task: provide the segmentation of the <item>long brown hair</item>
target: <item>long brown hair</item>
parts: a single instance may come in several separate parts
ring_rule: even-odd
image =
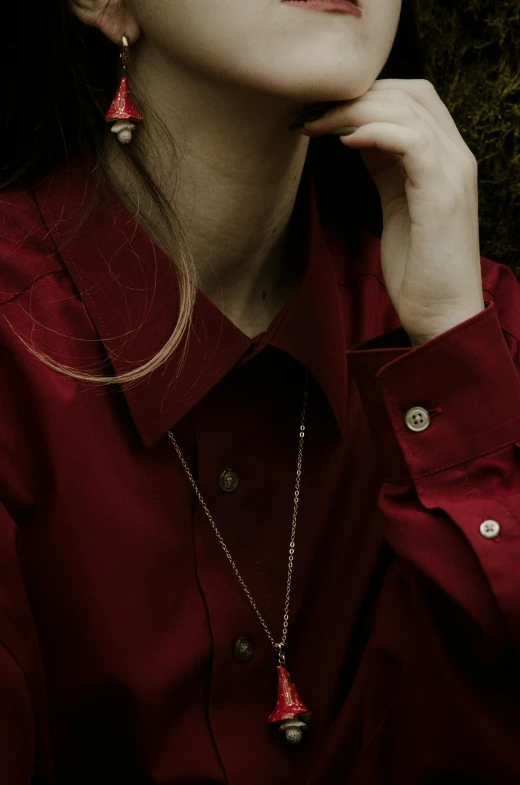
[[[4,79],[3,115],[0,119],[0,189],[29,186],[49,172],[79,154],[95,154],[98,162],[92,199],[86,209],[84,219],[90,215],[100,200],[107,174],[103,141],[106,133],[105,114],[118,83],[119,49],[97,29],[81,23],[69,8],[68,0],[26,0],[22,3],[9,3],[3,14],[0,72],[7,76],[7,85]],[[168,253],[174,264],[179,284],[180,306],[174,331],[160,352],[145,363],[124,374],[104,376],[82,373],[43,354],[19,336],[28,349],[49,367],[74,378],[101,384],[136,382],[149,374],[167,360],[189,332],[196,294],[194,265],[183,229],[166,196],[154,181],[146,167],[146,158],[134,144],[120,146],[127,162],[159,211],[171,240]],[[346,149],[330,136],[310,140],[307,160],[314,174],[318,200],[322,199],[332,221],[345,222],[346,195],[342,183],[349,181],[356,194],[356,215],[349,210],[349,232],[365,223],[376,235],[381,233],[381,212],[377,192],[357,152]],[[421,78],[424,70],[414,16],[413,0],[404,0],[395,45],[380,77]],[[134,97],[143,114],[152,119],[171,147],[173,161],[176,153],[175,142],[151,105],[133,87]],[[142,215],[139,222],[146,227],[146,221]]]

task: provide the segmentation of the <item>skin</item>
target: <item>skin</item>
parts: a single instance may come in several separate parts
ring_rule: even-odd
[[[174,137],[180,155],[172,167],[171,153],[161,145],[156,129],[146,120],[135,129],[145,150],[158,148],[148,159],[152,174],[166,190],[186,229],[197,271],[199,288],[250,338],[265,330],[293,292],[298,280],[290,221],[309,143],[306,134],[286,130],[298,112],[320,101],[349,101],[368,93],[392,49],[402,0],[358,0],[364,15],[359,19],[345,14],[314,12],[288,6],[278,0],[101,0],[72,0],[71,9],[86,24],[96,26],[118,46],[124,33],[130,41],[130,81],[142,89]],[[107,131],[114,185],[123,202],[136,201],[136,185],[131,174],[125,170],[115,138]],[[153,210],[140,194],[140,207],[157,225],[154,241],[166,250],[166,240]],[[123,189],[116,188],[116,179],[124,183]]]

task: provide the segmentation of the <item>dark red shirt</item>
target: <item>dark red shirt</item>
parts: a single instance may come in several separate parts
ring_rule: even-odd
[[[420,347],[412,348],[387,295],[381,271],[379,242],[367,232],[355,253],[336,228],[322,218],[312,175],[305,169],[294,214],[301,241],[302,275],[294,295],[264,334],[251,341],[199,291],[185,364],[178,379],[175,374],[181,351],[149,378],[127,388],[98,386],[68,378],[39,362],[22,341],[68,365],[93,373],[122,372],[154,356],[173,331],[178,298],[171,260],[148,238],[109,186],[110,209],[98,210],[75,240],[65,240],[85,208],[93,185],[93,160],[77,160],[26,191],[12,188],[0,194],[0,782],[4,785],[50,782],[62,785],[143,785],[147,783],[228,783],[232,785],[507,785],[520,782],[520,286],[507,267],[482,259],[485,311]],[[305,368],[311,372],[287,651],[288,667],[313,719],[302,743],[291,747],[267,721],[276,696],[276,657],[214,534],[166,432],[171,429],[239,569],[277,640],[281,632]],[[245,662],[236,657],[235,644],[240,635],[249,638],[251,656]],[[416,406],[429,424],[422,432],[410,428]],[[239,483],[229,492],[218,479],[226,468]]]

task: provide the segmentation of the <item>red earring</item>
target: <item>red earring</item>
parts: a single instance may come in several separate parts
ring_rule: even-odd
[[[121,144],[126,144],[130,143],[135,126],[130,120],[138,121],[143,119],[134,103],[129,90],[126,73],[126,67],[129,60],[129,46],[127,37],[122,35],[122,49],[120,56],[122,65],[123,73],[119,86],[109,109],[105,117],[105,121],[117,121],[111,126],[111,131],[117,134],[118,139]]]

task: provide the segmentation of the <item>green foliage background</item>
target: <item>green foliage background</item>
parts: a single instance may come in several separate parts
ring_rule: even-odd
[[[520,0],[417,0],[419,31],[426,58],[427,75],[450,110],[465,140],[479,162],[481,244],[482,255],[508,265],[520,279]]]

